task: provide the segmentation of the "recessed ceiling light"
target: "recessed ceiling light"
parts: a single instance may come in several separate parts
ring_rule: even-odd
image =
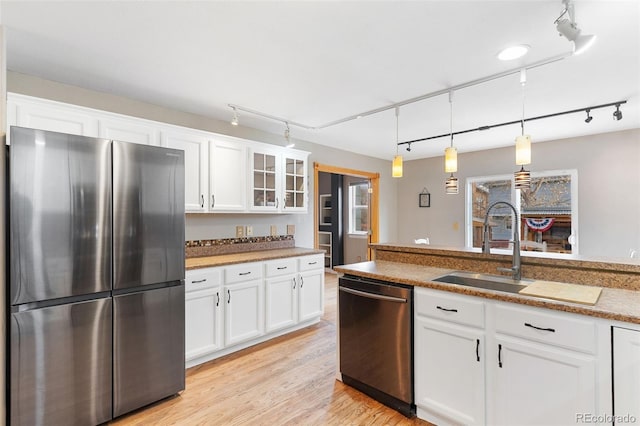
[[[527,45],[514,45],[516,46],[511,46],[504,49],[498,53],[497,57],[501,60],[506,61],[516,59],[524,56],[528,51],[530,47]]]

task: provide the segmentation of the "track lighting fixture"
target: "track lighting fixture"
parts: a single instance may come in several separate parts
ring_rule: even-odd
[[[232,119],[230,123],[234,126],[238,126],[239,122],[239,120],[238,113],[236,107],[232,106],[233,112],[234,114]]]
[[[616,111],[613,112],[613,118],[618,121],[622,119],[622,113],[619,108],[620,106],[620,104],[616,104]]]
[[[530,172],[524,169],[524,165],[531,164],[531,140],[530,136],[524,134],[524,106],[525,104],[524,89],[526,82],[526,69],[522,69],[520,77],[520,81],[522,88],[522,107],[521,134],[515,139],[516,149],[516,165],[521,165],[521,170],[514,173],[515,185],[515,189],[522,189],[529,188],[531,180],[530,176]]]
[[[398,155],[399,125],[399,107],[395,107],[396,123],[396,154],[393,160],[392,167],[392,176],[397,178],[403,176],[403,161],[402,156]]]
[[[286,148],[292,148],[296,145],[295,144],[290,141],[290,131],[289,124],[290,123],[286,122],[285,123],[286,128],[284,132],[284,136],[286,143]]]
[[[596,39],[596,35],[583,35],[575,22],[574,7],[572,0],[563,0],[564,9],[559,17],[555,20],[556,28],[560,35],[573,42],[573,53],[577,55],[582,53],[592,46]],[[569,18],[562,18],[567,14]]]
[[[445,183],[445,190],[446,194],[453,195],[458,194],[458,179],[452,174],[457,171],[457,151],[453,144],[453,91],[449,91],[450,115],[450,146],[445,149],[445,173],[452,173]]]
[[[411,144],[408,144],[406,148],[406,149],[409,153],[411,150]]]
[[[592,121],[593,117],[589,115],[591,110],[590,109],[586,109],[585,111],[587,114],[587,118],[585,119],[585,123],[590,123]]]

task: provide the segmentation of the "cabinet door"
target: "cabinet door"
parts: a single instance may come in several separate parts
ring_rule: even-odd
[[[488,424],[497,425],[561,425],[576,424],[577,413],[599,413],[596,398],[596,363],[592,356],[536,343],[499,336],[494,338],[495,344],[488,348],[489,380],[487,388],[492,390],[488,395]]]
[[[298,282],[295,275],[288,275],[281,277],[268,279],[265,281],[266,303],[266,316],[265,321],[266,331],[269,332],[293,326],[297,323],[298,310],[297,291]]]
[[[286,212],[307,212],[307,200],[308,196],[307,185],[307,155],[301,156],[287,154],[283,154],[284,183],[283,202],[282,210]]]
[[[316,318],[322,316],[324,309],[323,305],[324,285],[324,270],[318,270],[316,271],[305,272],[299,274],[298,305],[298,318],[300,322]]]
[[[485,387],[484,332],[468,327],[417,316],[415,324],[415,395],[416,405],[426,413],[425,420],[439,424],[453,424],[480,425],[485,423]]]
[[[162,145],[171,148],[184,150],[185,154],[185,212],[205,212],[208,205],[206,201],[208,197],[208,140],[203,135],[188,133],[183,133],[163,132],[162,139]]]
[[[254,148],[250,154],[251,174],[250,209],[257,211],[276,212],[280,210],[282,201],[278,193],[280,186],[280,155],[274,151],[267,151],[259,150]]]
[[[614,414],[618,416],[630,416],[640,419],[640,331],[625,329],[613,327],[613,376]]]
[[[135,119],[103,118],[99,118],[99,137],[120,141],[141,144],[158,146],[160,143],[157,130],[153,127],[145,124]]]
[[[255,280],[231,285],[225,287],[225,345],[227,346],[242,342],[262,335],[264,328],[264,293],[262,280]]]
[[[210,211],[242,211],[246,209],[246,181],[247,169],[246,165],[247,161],[246,146],[240,141],[220,141],[218,140],[210,142],[209,151],[209,197],[208,201]]]
[[[223,347],[222,336],[222,287],[218,287],[208,289],[185,293],[185,359],[188,361],[195,358],[215,351]]]
[[[70,134],[98,137],[98,122],[97,118],[79,108],[75,108],[56,103],[50,103],[46,101],[42,101],[37,103],[28,101],[16,100],[15,124],[19,126],[38,129]]]

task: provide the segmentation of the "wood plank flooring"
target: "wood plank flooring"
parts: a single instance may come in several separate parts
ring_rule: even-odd
[[[336,380],[336,332],[337,276],[333,274],[325,274],[325,313],[320,323],[312,326],[187,370],[186,379],[186,389],[181,395],[158,403],[111,422],[112,425],[430,425],[418,419],[410,419]]]

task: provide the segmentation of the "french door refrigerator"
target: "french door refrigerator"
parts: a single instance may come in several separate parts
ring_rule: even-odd
[[[16,127],[12,127],[9,155],[8,221],[9,225],[8,264],[9,379],[8,406],[9,423],[19,425],[58,424],[98,424],[181,391],[184,386],[184,155],[181,151]]]

